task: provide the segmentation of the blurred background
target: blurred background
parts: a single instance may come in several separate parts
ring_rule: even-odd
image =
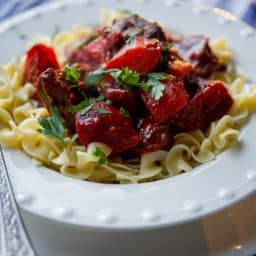
[[[179,0],[180,1],[188,1],[186,2],[192,1],[200,4],[213,6],[227,10],[233,13],[245,22],[254,27],[256,27],[256,0]],[[64,1],[62,0],[0,0],[0,22],[7,18],[36,6],[51,2]],[[158,1],[156,0],[150,0],[153,1]],[[134,1],[136,0],[129,0]]]

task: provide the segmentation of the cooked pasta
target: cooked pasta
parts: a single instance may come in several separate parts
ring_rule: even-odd
[[[208,131],[204,132],[199,130],[175,135],[173,145],[169,151],[162,150],[142,155],[141,159],[135,159],[123,160],[117,157],[110,157],[107,163],[101,165],[97,164],[99,157],[92,154],[99,147],[108,157],[111,153],[111,149],[102,143],[92,143],[86,148],[78,143],[77,135],[69,136],[66,131],[63,144],[54,138],[37,132],[41,128],[37,118],[50,116],[47,109],[39,106],[30,100],[35,88],[29,83],[23,84],[23,73],[24,63],[23,58],[19,60],[11,60],[9,64],[0,68],[0,144],[5,146],[22,150],[39,164],[46,166],[60,172],[64,175],[84,180],[111,183],[135,183],[155,180],[191,171],[194,167],[215,159],[217,154],[237,144],[240,128],[246,122],[250,114],[256,111],[256,87],[250,86],[245,86],[246,77],[234,71],[233,54],[227,47],[225,39],[221,38],[211,44],[213,50],[219,59],[233,67],[227,71],[214,73],[210,78],[223,80],[235,102],[229,113],[217,121],[212,123]],[[51,40],[49,37],[39,37],[31,43],[43,41],[54,48],[61,64],[65,61],[66,52],[71,42],[76,42],[91,30],[80,25],[68,31],[61,32]],[[112,19],[113,14],[108,13],[107,20]]]

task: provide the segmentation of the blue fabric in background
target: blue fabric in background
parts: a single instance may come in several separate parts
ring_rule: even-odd
[[[247,23],[255,27],[256,27],[256,0],[198,0],[194,1],[200,4],[206,4],[212,6],[218,7],[229,11],[233,13],[239,17]],[[48,2],[60,1],[62,0],[0,0],[0,21],[31,8]],[[192,1],[194,0],[183,0],[186,1]]]

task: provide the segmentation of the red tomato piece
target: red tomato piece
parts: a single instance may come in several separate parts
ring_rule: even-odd
[[[48,68],[59,69],[60,67],[58,62],[54,51],[52,48],[42,44],[36,44],[27,52],[26,57],[24,69],[24,80],[25,82],[29,82],[35,85],[39,76],[42,72]]]
[[[178,128],[184,131],[190,131],[198,129],[206,130],[209,127],[210,123],[219,119],[224,115],[228,113],[233,103],[233,100],[229,94],[227,90],[221,81],[210,81],[206,80],[202,82],[201,89],[183,109],[176,115],[174,123]]]
[[[107,145],[113,149],[113,153],[120,153],[125,151],[134,147],[138,144],[139,140],[138,132],[132,127],[131,118],[123,116],[119,113],[118,109],[103,102],[96,102],[93,106],[88,112],[83,115],[79,114],[76,115],[76,130],[78,134],[80,142],[85,146],[92,142],[101,142]],[[104,114],[100,113],[96,110],[103,109],[110,113]]]
[[[156,124],[154,119],[151,117],[145,118],[141,126],[139,134],[140,141],[142,144],[143,152],[153,152],[162,149],[169,149],[173,141],[173,135],[169,124],[165,123],[160,124]]]
[[[159,100],[155,100],[151,97],[150,92],[147,92],[140,90],[140,95],[144,103],[156,122],[159,123],[165,121],[173,116],[187,104],[189,96],[188,95],[184,88],[182,79],[176,77],[172,77],[168,79],[161,82],[166,86],[163,92],[163,96]]]
[[[142,73],[147,73],[151,71],[155,67],[157,63],[160,58],[161,50],[160,42],[155,39],[147,39],[143,37],[136,37],[134,41],[130,44],[126,44],[115,56],[106,63],[106,69],[119,68],[123,68],[127,67],[132,70]]]

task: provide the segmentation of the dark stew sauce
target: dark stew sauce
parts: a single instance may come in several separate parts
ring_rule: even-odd
[[[118,154],[125,158],[137,157],[144,153],[171,148],[173,141],[173,136],[179,132],[187,132],[198,129],[206,131],[212,121],[218,120],[230,110],[233,101],[227,90],[221,81],[206,80],[214,71],[225,71],[226,66],[218,60],[209,46],[208,38],[198,35],[177,38],[165,33],[159,25],[148,21],[137,15],[132,15],[125,18],[113,21],[112,26],[99,28],[91,35],[87,36],[84,43],[71,52],[67,57],[66,67],[61,68],[52,49],[42,44],[38,44],[32,47],[27,53],[24,72],[24,81],[33,83],[36,90],[36,96],[39,100],[50,112],[53,107],[57,108],[70,133],[77,133],[80,142],[85,146],[92,142],[102,142],[112,148],[112,154]]]

